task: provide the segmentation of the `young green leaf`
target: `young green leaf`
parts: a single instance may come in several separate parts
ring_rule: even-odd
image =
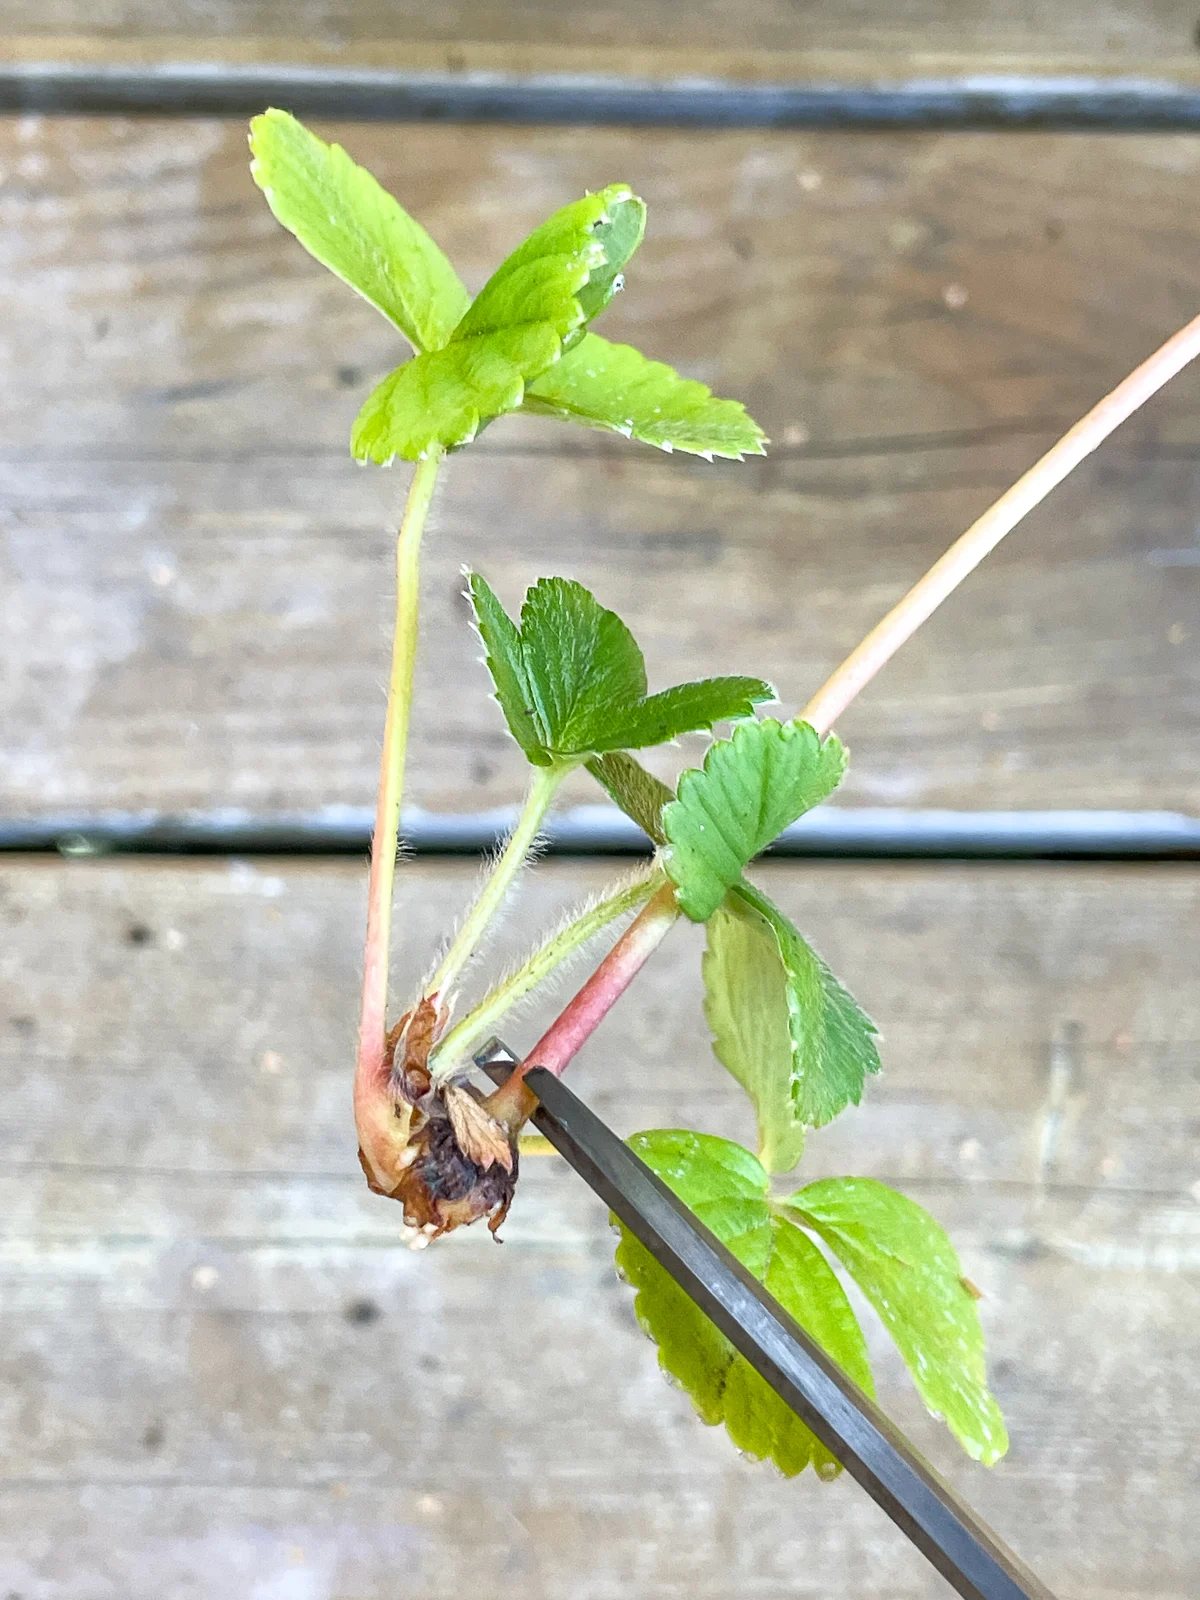
[[[759,1138],[759,1159],[767,1172],[782,1173],[794,1169],[803,1154],[805,1130],[796,1105],[786,977],[773,931],[758,912],[731,900],[715,911],[707,923],[707,947],[702,963],[705,1017],[713,1034],[716,1057],[747,1092],[755,1108]]]
[[[822,743],[808,723],[767,720],[739,724],[731,739],[714,743],[700,768],[683,772],[676,800],[663,811],[663,827],[671,845],[665,859],[666,869],[677,887],[679,906],[690,919],[704,922],[721,903],[730,887],[740,879],[744,867],[774,840],[780,831],[833,792],[845,771],[846,753],[833,734]]]
[[[386,464],[396,457],[418,460],[434,448],[452,449],[471,441],[485,421],[520,406],[527,383],[560,359],[565,341],[581,330],[593,309],[600,310],[616,273],[607,251],[630,252],[630,225],[617,222],[623,212],[633,210],[633,230],[640,240],[645,208],[624,184],[615,184],[562,208],[530,235],[498,268],[454,329],[446,345],[407,362],[382,381],[365,402],[352,432],[351,449],[356,458]],[[585,293],[594,274],[598,280],[595,294]]]
[[[436,449],[451,450],[470,443],[486,420],[517,408],[523,396],[526,378],[556,360],[562,343],[550,321],[529,323],[493,332],[416,357],[397,368],[379,383],[361,407],[350,434],[353,458],[386,466],[395,459],[422,460]]]
[[[630,1145],[869,1396],[874,1390],[863,1335],[839,1282],[818,1249],[795,1227],[770,1212],[767,1173],[751,1154],[730,1141],[676,1130],[664,1130],[635,1135]],[[711,1424],[723,1422],[734,1444],[749,1455],[772,1459],[786,1475],[795,1475],[811,1463],[822,1478],[835,1477],[839,1465],[633,1237],[623,1230],[616,1257],[619,1270],[637,1291],[635,1309],[642,1328],[659,1346],[659,1363],[688,1393],[702,1419]]]
[[[846,1105],[860,1103],[866,1077],[881,1070],[874,1024],[786,916],[760,889],[743,879],[733,888],[727,905],[742,907],[758,918],[758,928],[773,945],[780,968],[786,1025],[790,1039],[792,1107],[797,1121],[816,1128],[829,1123]]]
[[[561,578],[542,579],[527,592],[518,629],[481,576],[469,576],[469,592],[498,698],[512,733],[532,764],[544,766],[627,748],[638,748],[672,739],[681,733],[711,727],[715,721],[749,716],[755,703],[772,698],[775,691],[761,680],[737,677],[704,680],[648,696],[643,656],[628,629],[614,613],[601,606],[581,584]]]
[[[844,1264],[880,1316],[908,1366],[919,1393],[933,1414],[942,1418],[970,1456],[991,1466],[1005,1454],[1008,1442],[1002,1415],[987,1387],[983,1339],[976,1302],[949,1239],[932,1217],[915,1203],[878,1181],[860,1178],[824,1179],[802,1188],[786,1202],[804,1224],[817,1232]]]
[[[419,351],[433,351],[445,344],[469,306],[469,296],[444,254],[426,232],[366,170],[358,166],[340,146],[326,144],[286,112],[272,108],[251,121],[252,174],[278,220],[322,263],[385,315]]]
[[[562,359],[527,387],[522,410],[619,433],[669,451],[677,450],[706,457],[741,459],[748,454],[764,455],[765,436],[739,402],[715,398],[703,383],[683,378],[669,366],[649,359],[631,346],[613,344],[589,331]]]
[[[603,787],[617,806],[644,830],[653,843],[664,846],[666,839],[661,823],[662,809],[675,797],[673,791],[625,752],[611,752],[591,759],[586,763],[587,769]]]

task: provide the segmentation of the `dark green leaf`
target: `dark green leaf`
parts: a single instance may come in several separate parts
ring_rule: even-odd
[[[743,880],[733,887],[729,903],[752,908],[768,938],[773,937],[781,967],[792,1058],[792,1093],[796,1119],[812,1128],[825,1125],[849,1104],[860,1103],[866,1076],[880,1071],[876,1026],[780,909],[761,890]]]
[[[252,174],[279,221],[320,261],[385,315],[419,351],[433,351],[445,344],[470,304],[469,295],[439,247],[366,170],[358,166],[340,146],[326,144],[286,112],[272,108],[251,121]]]
[[[752,1155],[733,1142],[676,1130],[637,1134],[629,1144],[870,1396],[874,1391],[863,1336],[845,1295],[824,1257],[799,1229],[772,1214],[767,1198],[768,1176]],[[792,1476],[811,1463],[824,1479],[837,1475],[837,1463],[636,1240],[624,1230],[617,1254],[618,1268],[637,1291],[636,1311],[642,1327],[658,1345],[660,1365],[687,1391],[702,1419],[712,1424],[723,1422],[737,1448],[757,1457],[773,1459],[783,1472]]]
[[[519,630],[503,613],[498,601],[481,576],[471,575],[470,590],[497,693],[511,730],[530,762],[541,765],[663,742],[681,733],[708,727],[715,721],[749,715],[755,702],[773,696],[770,686],[754,678],[719,678],[681,686],[647,698],[644,661],[635,640],[616,614],[602,607],[581,584],[561,578],[540,579],[526,594]]]
[[[912,1201],[876,1180],[860,1178],[826,1179],[803,1187],[788,1202],[803,1223],[818,1233],[842,1262],[879,1314],[900,1351],[928,1408],[943,1419],[969,1455],[991,1466],[1006,1452],[1008,1440],[1000,1410],[987,1388],[983,1337],[974,1293],[963,1277],[959,1260],[946,1234],[930,1215]]]
[[[731,737],[710,747],[701,768],[685,771],[678,785],[678,798],[663,812],[663,826],[671,845],[666,857],[666,869],[675,883],[680,907],[693,920],[704,921],[716,910],[749,861],[774,840],[781,830],[827,797],[839,783],[845,768],[845,750],[832,734],[822,743],[808,723],[766,720],[740,723]]]
[[[604,788],[616,805],[640,827],[656,845],[667,843],[661,824],[662,808],[674,798],[674,792],[625,752],[610,752],[587,761],[587,769]]]
[[[611,343],[589,332],[554,365],[528,386],[522,409],[621,434],[669,451],[677,450],[706,457],[742,458],[749,454],[764,455],[765,436],[737,401],[717,399],[703,383],[683,378],[667,365],[651,360],[632,347]]]

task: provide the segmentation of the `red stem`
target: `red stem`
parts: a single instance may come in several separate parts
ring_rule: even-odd
[[[665,884],[648,902],[571,1001],[501,1088],[487,1100],[489,1109],[498,1120],[515,1127],[527,1118],[537,1102],[523,1082],[524,1074],[534,1066],[544,1067],[558,1077],[605,1017],[680,917],[672,884]]]

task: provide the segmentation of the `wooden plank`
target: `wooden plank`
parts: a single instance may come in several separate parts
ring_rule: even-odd
[[[235,66],[301,64],[337,70],[408,67],[419,70],[559,73],[565,71],[662,78],[715,75],[739,81],[831,80],[874,85],[891,77],[1083,73],[1109,79],[1142,72],[1195,83],[1194,13],[1180,0],[1111,0],[1086,10],[1057,0],[973,0],[956,8],[951,22],[937,0],[911,0],[899,11],[884,0],[821,0],[798,11],[779,0],[751,0],[735,13],[715,5],[691,9],[683,30],[668,0],[608,0],[600,6],[554,5],[547,0],[470,0],[448,9],[372,0],[310,0],[300,12],[261,0],[240,4],[235,11],[115,0],[99,6],[79,0],[11,0],[5,10],[6,54],[15,61],[66,62],[103,66],[188,61]]]
[[[346,1096],[364,878],[352,866],[7,864],[0,873],[0,1136],[7,1154],[0,1192],[0,1584],[20,1594],[383,1596],[647,1595],[926,1598],[945,1591],[852,1485],[786,1484],[738,1459],[659,1378],[612,1269],[604,1212],[556,1159],[528,1160],[503,1251],[474,1229],[420,1256],[398,1248],[395,1208],[367,1194],[355,1169]],[[1200,873],[1180,868],[838,867],[761,869],[885,1028],[887,1070],[865,1106],[811,1141],[810,1171],[870,1173],[898,1183],[943,1218],[982,1289],[996,1385],[1014,1434],[1011,1457],[991,1475],[961,1459],[908,1392],[896,1360],[874,1339],[884,1404],[1067,1600],[1185,1599],[1200,1579],[1194,1500],[1200,1248],[1194,1137],[1200,1102],[1194,967]],[[710,1055],[698,1011],[698,937],[679,929],[578,1065],[579,1088],[621,1128],[677,1122],[742,1134],[746,1121]],[[475,880],[467,865],[406,868],[401,966],[414,973]],[[603,868],[542,866],[498,938],[495,961],[506,961],[565,903],[600,886]],[[542,1020],[534,1014],[507,1030],[519,1047]]]
[[[575,574],[626,615],[645,645],[654,683],[727,668],[765,672],[792,710],[940,550],[1079,413],[1200,304],[1200,253],[1190,235],[1200,155],[1190,141],[1080,136],[708,134],[360,127],[334,130],[426,219],[476,285],[507,247],[566,195],[624,173],[651,199],[651,235],[607,328],[746,400],[777,442],[767,461],[715,467],[524,419],[505,419],[448,469],[426,561],[427,619],[410,792],[430,808],[472,810],[514,799],[524,779],[478,669],[458,587],[464,560],[485,569],[509,602],[545,571]],[[0,123],[4,382],[0,388],[3,595],[0,812],[233,807],[264,815],[371,802],[387,652],[389,533],[404,475],[354,471],[344,445],[359,398],[402,352],[383,321],[302,253],[274,222],[246,175],[243,127],[227,123],[15,120]],[[1199,379],[1187,373],[1041,510],[897,660],[843,722],[855,754],[846,802],[974,808],[1096,806],[1196,809],[1200,799],[1196,525]]]

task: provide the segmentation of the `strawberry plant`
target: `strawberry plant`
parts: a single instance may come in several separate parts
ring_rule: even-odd
[[[537,579],[512,618],[480,573],[467,574],[467,594],[501,714],[529,765],[529,789],[517,822],[473,904],[421,987],[389,1027],[387,985],[394,876],[417,637],[419,547],[441,468],[499,415],[529,412],[711,460],[763,454],[766,438],[741,405],[590,329],[618,291],[643,235],[646,207],[627,185],[616,182],[565,205],[515,248],[473,299],[436,243],[365,170],[285,113],[272,109],[251,123],[252,172],[276,216],[313,255],[382,313],[413,349],[364,401],[350,436],[357,460],[415,463],[397,542],[396,617],[371,865],[354,1105],[362,1168],[372,1190],[399,1201],[416,1244],[486,1217],[494,1233],[510,1206],[518,1174],[519,1133],[534,1104],[522,1076],[534,1064],[560,1074],[680,917],[705,925],[704,1009],[718,1059],[749,1096],[758,1125],[758,1149],[676,1128],[635,1135],[633,1147],[859,1385],[873,1391],[864,1337],[830,1257],[856,1282],[894,1340],[924,1401],[975,1459],[995,1463],[1008,1441],[986,1378],[977,1297],[943,1231],[925,1210],[880,1182],[855,1176],[792,1185],[808,1134],[859,1101],[879,1063],[875,1026],[804,936],[752,878],[752,863],[785,827],[830,796],[844,775],[847,753],[831,728],[844,707],[986,553],[1096,445],[1200,349],[1198,318],[1097,406],[951,548],[790,722],[757,714],[775,691],[758,676],[704,678],[650,692],[642,654],[626,625],[580,584],[558,575]],[[572,915],[473,1007],[460,1009],[460,982],[532,849],[563,779],[582,766],[655,844],[651,865]],[[630,1235],[621,1236],[616,1263],[635,1289],[638,1318],[705,1421],[722,1422],[740,1449],[796,1474],[808,1465],[831,1477],[838,1465]],[[603,960],[501,1089],[484,1096],[468,1079],[473,1054],[510,1010],[603,932],[625,924]],[[671,791],[630,753],[730,724]]]

